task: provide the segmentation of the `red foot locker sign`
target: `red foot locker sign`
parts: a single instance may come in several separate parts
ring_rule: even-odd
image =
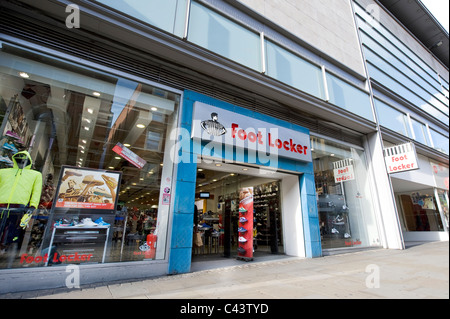
[[[386,148],[384,151],[385,160],[387,169],[389,174],[415,170],[419,169],[417,157],[414,145],[413,143],[408,143],[404,144]]]

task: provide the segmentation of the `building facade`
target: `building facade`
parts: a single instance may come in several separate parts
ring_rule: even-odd
[[[284,256],[315,258],[330,254],[374,248],[404,249],[409,241],[448,240],[448,55],[440,54],[448,43],[448,34],[438,25],[440,37],[430,46],[425,25],[419,22],[412,27],[403,13],[420,10],[431,17],[420,3],[405,4],[400,13],[392,2],[371,0],[293,1],[151,0],[143,6],[141,1],[38,1],[19,0],[1,2],[0,37],[0,117],[2,145],[0,183],[2,191],[0,241],[0,293],[67,286],[68,273],[77,275],[81,284],[190,272],[192,263],[220,257],[254,260]],[[42,185],[30,185],[23,176],[33,171],[42,174]],[[26,150],[30,160],[25,165],[19,155]],[[40,201],[22,200],[19,192]],[[14,181],[2,177],[14,173]]]

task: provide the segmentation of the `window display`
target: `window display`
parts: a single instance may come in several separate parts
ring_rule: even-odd
[[[373,210],[367,170],[363,151],[355,148],[349,147],[320,138],[312,137],[311,141],[313,149],[315,183],[317,196],[322,247],[324,250],[329,249],[378,246],[380,245],[378,230]]]
[[[129,261],[140,261],[165,258],[173,166],[169,154],[173,142],[168,137],[178,120],[179,94],[148,85],[15,48],[4,44],[0,53],[0,204],[1,213],[0,244],[0,268],[41,267],[69,264],[102,263]]]
[[[421,232],[438,231],[443,231],[444,229],[441,217],[438,208],[437,202],[434,196],[434,189],[429,189],[427,190],[422,190],[410,193],[405,193],[403,194],[399,193],[395,194],[399,197],[402,214],[402,218],[403,224],[407,231],[417,231]]]

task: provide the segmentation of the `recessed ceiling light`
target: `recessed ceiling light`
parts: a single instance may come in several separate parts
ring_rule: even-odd
[[[87,131],[91,130],[90,129],[90,128],[86,126],[83,128]]]
[[[152,107],[151,109],[152,111],[156,111],[159,110],[155,107]]]
[[[127,143],[123,144],[125,147],[130,147],[131,145]]]
[[[29,78],[30,77],[28,73],[24,72],[19,72],[19,76],[21,76],[23,78]]]
[[[107,167],[110,169],[114,169],[114,167],[110,166],[111,167]]]
[[[116,160],[120,160],[122,158],[117,156],[115,158]]]
[[[88,113],[93,114],[94,110],[90,108],[88,108],[87,111]]]
[[[93,95],[97,97],[100,97],[101,95],[101,93],[95,91],[94,93],[93,91]]]
[[[221,165],[223,164],[217,164],[214,166],[219,167],[223,166]]]
[[[136,127],[141,128],[145,128],[146,126],[142,124],[137,124]]]
[[[248,171],[248,168],[244,168],[241,170],[245,171]]]

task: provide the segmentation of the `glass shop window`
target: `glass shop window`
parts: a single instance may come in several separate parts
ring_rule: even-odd
[[[323,250],[332,249],[380,246],[379,234],[374,212],[364,151],[354,148],[345,146],[317,137],[312,137],[311,142],[314,168],[315,182],[319,214],[319,222],[322,246]]]
[[[178,94],[138,82],[25,52],[14,56],[5,45],[0,55],[0,215],[0,268],[13,268],[57,265],[138,261],[164,259],[173,165],[170,160],[171,141],[168,137],[172,128],[176,127],[180,98]]]

